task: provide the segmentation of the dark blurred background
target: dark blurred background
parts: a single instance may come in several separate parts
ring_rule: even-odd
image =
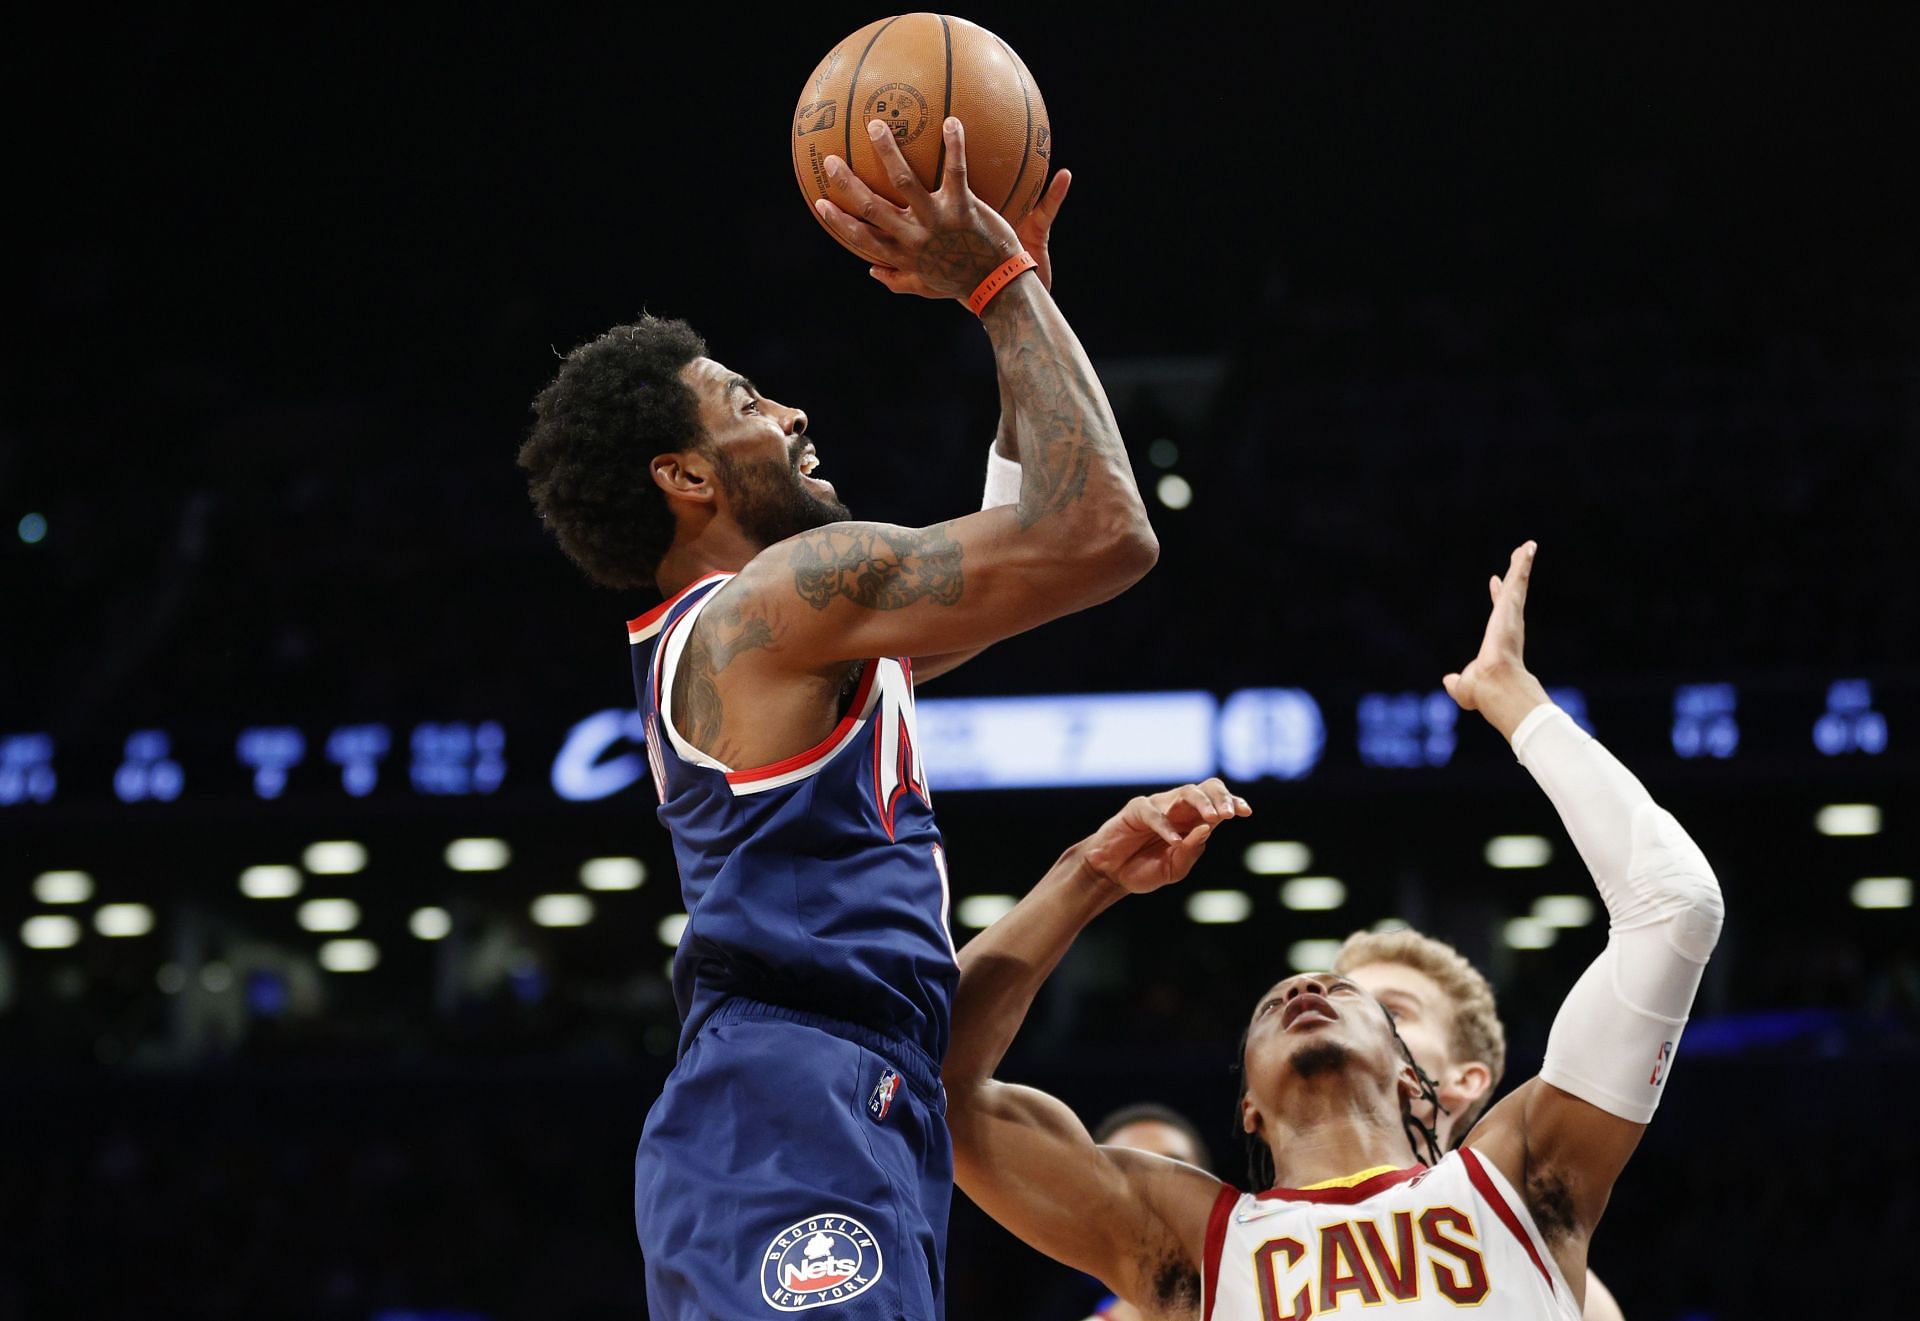
[[[618,713],[632,702],[621,622],[653,603],[590,588],[541,534],[511,460],[557,353],[644,308],[693,319],[719,357],[810,414],[826,471],[859,515],[926,522],[974,507],[996,400],[986,339],[961,308],[891,297],[817,230],[792,180],[783,127],[808,69],[873,10],[823,4],[768,12],[635,6],[489,19],[265,10],[225,23],[159,8],[8,41],[10,245],[0,419],[0,1316],[491,1320],[644,1316],[628,1162],[672,1053],[673,864]],[[1731,914],[1671,1091],[1595,1242],[1593,1261],[1635,1319],[1890,1314],[1911,1302],[1894,1273],[1920,1221],[1914,1129],[1920,783],[1920,331],[1911,9],[1562,13],[1414,8],[987,7],[966,12],[1018,47],[1049,100],[1057,161],[1077,174],[1055,241],[1056,292],[1113,393],[1164,548],[1156,573],[1119,601],[1003,645],[928,691],[929,763],[951,849],[963,938],[1140,784],[1220,766],[1257,808],[1185,887],[1105,916],[1055,977],[1005,1071],[1098,1114],[1146,1098],[1186,1110],[1234,1173],[1232,1045],[1255,994],[1353,928],[1405,920],[1453,940],[1497,980],[1519,1080],[1533,1072],[1557,1002],[1604,940],[1588,882],[1548,805],[1491,731],[1432,695],[1478,643],[1488,574],[1537,536],[1529,659],[1696,835],[1718,868]],[[950,1316],[1076,1318],[1099,1291],[1009,1240],[957,1197]],[[976,706],[962,698],[1185,692],[1169,705]]]

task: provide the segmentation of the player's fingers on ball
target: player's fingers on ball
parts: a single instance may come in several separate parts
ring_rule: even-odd
[[[879,166],[898,193],[906,199],[910,208],[916,208],[926,200],[928,193],[906,161],[892,132],[882,121],[875,120],[869,122],[868,131]]]
[[[830,230],[857,253],[873,264],[882,264],[890,241],[877,229],[843,210],[830,200],[822,198],[816,201],[814,209]]]
[[[1043,232],[1049,228],[1058,214],[1071,186],[1072,176],[1070,171],[1062,169],[1057,172],[1034,210],[1039,219]]]
[[[952,185],[958,193],[968,190],[968,175],[966,158],[964,129],[959,118],[949,116],[943,123],[943,132],[946,138],[945,149],[945,161],[942,188]]]
[[[897,231],[912,213],[878,195],[843,162],[830,156],[826,167],[829,181],[829,198],[847,212],[876,227]]]

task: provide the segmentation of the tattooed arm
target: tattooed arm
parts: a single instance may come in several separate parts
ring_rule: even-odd
[[[1015,225],[1016,237],[1025,251],[1036,260],[1035,273],[1050,294],[1054,286],[1050,252],[1050,234],[1072,183],[1072,173],[1062,168],[1055,176],[1031,211]],[[996,372],[1000,409],[993,448],[995,455],[1015,463],[1019,461],[1017,409],[1004,372]],[[917,684],[944,675],[978,655],[985,647],[958,652],[920,655],[914,658],[914,674]],[[871,273],[896,292],[923,292],[907,284],[900,271],[876,266]],[[1005,503],[1004,498],[994,499],[989,491],[990,506]]]
[[[922,529],[863,523],[839,524],[792,538],[755,558],[740,579],[770,616],[775,649],[796,669],[879,655],[934,655],[973,650],[1110,598],[1143,576],[1159,553],[1110,405],[1081,345],[1036,273],[1017,277],[986,309],[982,317],[994,350],[1023,479],[1018,503]],[[968,190],[963,131],[947,121],[944,185],[934,194],[919,185],[887,131],[875,136],[875,152],[907,206],[896,206],[871,192],[835,157],[826,163],[837,201],[821,201],[821,217],[857,247],[926,292],[962,300],[1020,245],[1012,226]]]
[[[1023,470],[1018,502],[926,528],[851,522],[824,527],[777,544],[756,555],[702,612],[674,678],[676,725],[695,745],[729,766],[765,764],[817,743],[837,719],[853,664],[877,656],[919,656],[956,662],[992,643],[1118,595],[1150,569],[1159,553],[1109,403],[1079,342],[1035,271],[1013,280],[983,312],[1003,388],[1003,440],[1010,439]],[[1021,246],[1013,227],[967,189],[964,138],[957,121],[948,120],[943,186],[931,194],[917,182],[885,128],[876,124],[875,149],[906,207],[878,198],[833,156],[825,164],[838,201],[821,200],[821,218],[871,258],[891,288],[962,300]],[[809,688],[811,699],[795,700],[795,687]],[[1048,194],[1056,208],[1064,183]]]

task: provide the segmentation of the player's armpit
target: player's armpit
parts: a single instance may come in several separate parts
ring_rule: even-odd
[[[1217,1179],[1181,1162],[1133,1150],[1098,1146],[1066,1104],[1035,1089],[990,1080],[950,1103],[949,1122],[954,1140],[956,1184],[991,1217],[1035,1249],[1101,1280],[1118,1295],[1150,1314],[1186,1314],[1182,1302],[1197,1308],[1208,1217],[1223,1185]]]
[[[1113,597],[1147,572],[1158,549],[1141,541],[1126,520],[1116,518],[1110,533],[1094,535],[1066,555],[1051,537],[1023,526],[1013,507],[991,509],[923,529],[857,521],[834,524],[782,541],[754,558],[727,590],[751,598],[754,610],[766,617],[779,644],[756,661],[800,671],[878,656],[927,655],[971,651]]]
[[[1523,1197],[1528,1211],[1571,1287],[1585,1293],[1587,1245],[1605,1210],[1615,1183],[1640,1141],[1647,1126],[1615,1116],[1535,1076],[1504,1099],[1477,1124],[1465,1144],[1493,1163]]]

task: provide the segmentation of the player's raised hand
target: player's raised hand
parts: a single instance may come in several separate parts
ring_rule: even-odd
[[[891,269],[903,283],[900,290],[929,297],[966,299],[993,270],[1021,249],[1014,227],[970,190],[967,180],[964,128],[951,116],[943,124],[945,159],[939,190],[931,192],[921,185],[886,125],[875,119],[867,125],[877,158],[896,194],[906,200],[899,206],[876,194],[836,155],[825,159],[831,195],[814,203],[824,223],[877,268]]]
[[[1479,712],[1507,737],[1532,708],[1548,700],[1545,690],[1526,667],[1524,656],[1525,632],[1524,608],[1538,544],[1530,540],[1513,551],[1506,575],[1489,578],[1492,608],[1477,656],[1460,671],[1443,676],[1443,687],[1462,709]]]
[[[1053,285],[1049,246],[1050,231],[1070,188],[1073,176],[1070,171],[1063,169],[1056,172],[1050,184],[1034,207],[1015,226],[1015,233],[1022,246],[1036,261],[1036,273],[1044,287],[1051,291]],[[945,296],[935,292],[919,277],[887,265],[873,264],[868,272],[893,292],[935,298]]]
[[[1228,821],[1251,814],[1250,806],[1216,777],[1197,785],[1190,784],[1131,800],[1082,845],[1087,867],[1109,882],[1132,893],[1145,893],[1184,879],[1201,856],[1216,827]]]

